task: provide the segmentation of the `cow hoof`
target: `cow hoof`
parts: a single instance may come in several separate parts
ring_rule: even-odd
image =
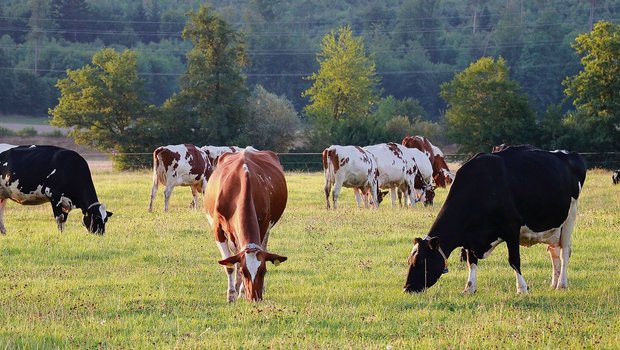
[[[476,289],[465,288],[462,292],[463,295],[472,295],[476,293]]]
[[[523,289],[519,288],[517,290],[517,294],[521,295],[525,295],[528,294],[528,288]]]

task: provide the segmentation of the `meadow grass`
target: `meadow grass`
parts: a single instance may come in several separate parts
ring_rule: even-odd
[[[49,119],[45,117],[21,116],[23,115],[0,115],[0,123],[15,123],[19,124],[40,125],[49,125]]]
[[[170,212],[163,213],[163,195],[160,188],[153,213],[147,212],[151,179],[149,172],[96,171],[93,175],[100,199],[114,214],[103,237],[85,233],[79,209],[71,213],[64,234],[57,231],[49,205],[25,207],[9,202],[4,215],[8,234],[0,237],[0,348],[135,348],[196,348],[359,349],[464,348],[485,349],[564,348],[620,348],[620,289],[618,267],[620,263],[620,186],[612,186],[609,171],[589,170],[573,237],[573,252],[569,267],[569,290],[555,291],[549,289],[551,267],[544,245],[522,248],[522,271],[530,287],[529,295],[517,295],[513,270],[508,265],[505,245],[500,245],[488,259],[481,261],[476,295],[461,295],[467,276],[466,266],[458,261],[458,250],[449,258],[450,272],[426,293],[409,295],[402,292],[407,267],[406,260],[414,237],[424,237],[444,201],[448,190],[438,189],[434,207],[390,208],[388,200],[377,210],[357,209],[350,189],[342,190],[339,210],[326,211],[321,173],[287,173],[289,196],[286,213],[272,231],[269,250],[290,258],[279,266],[269,265],[264,302],[252,303],[242,300],[229,304],[226,300],[226,277],[217,261],[220,257],[203,212],[189,209],[190,189],[179,187],[173,192]]]

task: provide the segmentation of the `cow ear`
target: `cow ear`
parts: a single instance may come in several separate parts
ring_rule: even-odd
[[[114,214],[112,212],[108,211],[106,211],[107,217],[110,217]]]
[[[242,254],[243,253],[239,253],[239,254],[232,256],[222,260],[218,261],[218,263],[225,266],[230,267],[235,264],[240,262],[240,254]]]
[[[418,237],[416,238],[415,238],[413,243],[415,244],[413,245],[417,244],[421,244],[423,241],[423,239]]]
[[[428,242],[429,247],[432,249],[437,250],[439,247],[439,241],[438,237],[432,237]]]
[[[269,261],[273,263],[273,264],[277,266],[282,262],[286,261],[288,258],[285,256],[283,256],[271,253],[266,252],[265,251],[264,256],[265,261]]]

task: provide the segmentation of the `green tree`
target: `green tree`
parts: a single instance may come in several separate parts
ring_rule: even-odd
[[[152,112],[145,102],[142,90],[143,83],[138,75],[136,53],[130,50],[126,50],[120,53],[110,47],[93,54],[92,63],[76,70],[67,70],[67,78],[61,79],[56,83],[61,95],[57,106],[48,111],[52,117],[50,124],[54,126],[71,128],[69,135],[74,138],[76,143],[87,145],[96,149],[107,152],[112,151],[121,153],[151,150],[150,147],[152,134],[147,130],[152,125],[148,117]],[[117,168],[131,167],[127,158],[115,158]]]
[[[573,46],[581,58],[584,69],[575,76],[567,78],[564,82],[566,95],[572,98],[577,111],[572,116],[577,121],[576,125],[585,133],[588,144],[582,145],[591,150],[601,151],[603,150],[620,150],[620,63],[617,59],[620,55],[620,25],[603,21],[595,24],[592,32],[584,34],[578,36]]]
[[[446,100],[448,107],[445,117],[446,127],[448,135],[452,140],[460,144],[460,151],[472,153],[482,151],[489,151],[495,145],[503,143],[510,144],[526,143],[534,140],[534,130],[535,116],[529,104],[528,98],[521,90],[518,84],[510,79],[508,69],[504,60],[500,58],[496,60],[488,57],[483,57],[455,76],[452,81],[442,84],[441,89],[441,96]]]
[[[319,71],[306,78],[313,81],[313,85],[301,95],[310,99],[310,104],[305,107],[305,112],[311,119],[316,132],[324,142],[330,142],[352,143],[363,142],[368,138],[364,135],[368,122],[368,117],[374,104],[378,98],[377,87],[379,80],[376,74],[374,61],[366,55],[362,37],[354,37],[350,27],[340,27],[337,32],[333,31],[322,38],[321,51],[317,56]],[[329,134],[335,137],[330,140]]]
[[[259,149],[266,149],[278,152],[287,152],[296,144],[300,124],[298,115],[291,102],[283,96],[278,96],[269,92],[259,85],[255,87],[249,99],[249,119],[244,135],[246,139],[244,143],[249,144]]]
[[[187,70],[181,81],[181,91],[167,103],[177,110],[193,115],[195,119],[188,127],[193,129],[193,135],[185,141],[200,144],[228,144],[237,143],[245,126],[248,116],[247,107],[247,98],[249,94],[242,71],[247,62],[244,43],[240,34],[236,31],[207,5],[202,5],[197,12],[190,13],[190,19],[183,31],[183,38],[192,42],[194,46],[187,56],[188,63]]]

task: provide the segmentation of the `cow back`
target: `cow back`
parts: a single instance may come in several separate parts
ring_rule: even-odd
[[[207,192],[205,198],[205,209],[213,220],[219,220],[227,234],[259,234],[261,242],[270,227],[278,221],[284,211],[287,201],[287,187],[282,167],[276,154],[270,151],[259,151],[250,148],[238,153],[227,153],[220,156],[217,168],[215,169],[207,186]],[[243,225],[251,231],[258,230],[258,232],[240,232],[240,228],[235,225]],[[251,241],[249,237],[244,238]]]

